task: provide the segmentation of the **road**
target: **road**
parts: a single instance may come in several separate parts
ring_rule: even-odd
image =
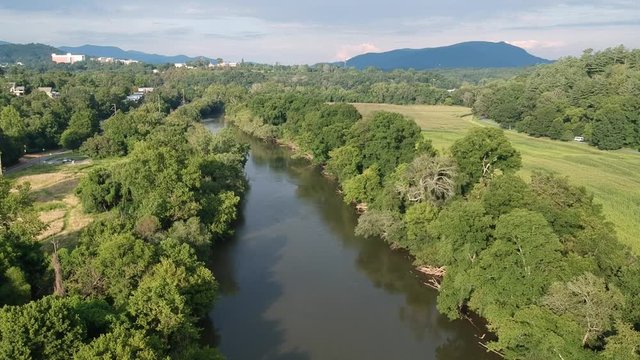
[[[9,167],[4,170],[2,174],[9,174],[18,171],[26,169],[43,161],[48,160],[54,157],[71,152],[70,150],[56,150],[56,151],[34,154],[30,154],[20,159],[19,163],[15,165]]]

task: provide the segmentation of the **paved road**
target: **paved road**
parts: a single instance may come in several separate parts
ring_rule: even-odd
[[[3,172],[3,174],[10,174],[10,173],[26,169],[34,165],[41,163],[41,162],[62,154],[71,153],[71,150],[59,150],[40,154],[36,154],[36,157],[30,158],[21,158],[19,163],[10,167],[6,168]]]

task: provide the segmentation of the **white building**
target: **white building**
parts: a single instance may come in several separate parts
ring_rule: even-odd
[[[9,88],[10,93],[16,96],[23,96],[25,93],[25,86],[16,86],[16,84],[14,83],[10,83],[10,90]]]
[[[150,93],[154,91],[154,88],[152,87],[139,87],[137,91],[139,93],[145,94]]]
[[[64,55],[58,55],[54,53],[51,56],[53,62],[60,64],[60,63],[71,64],[82,61],[85,61],[85,55],[74,55],[70,53],[68,53]]]

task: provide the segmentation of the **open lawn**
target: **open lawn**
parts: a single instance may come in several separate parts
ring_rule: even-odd
[[[568,177],[573,184],[584,186],[589,192],[593,193],[596,201],[602,205],[606,217],[615,224],[617,232],[621,241],[633,248],[634,252],[640,255],[640,153],[627,149],[615,151],[601,151],[586,144],[571,142],[564,142],[541,138],[536,138],[508,130],[506,134],[516,149],[522,153],[523,167],[520,173],[526,180],[534,170],[544,170]],[[426,137],[432,140],[435,147],[440,150],[445,150],[456,140],[464,136],[467,130],[474,126],[496,126],[492,122],[476,120],[471,114],[471,110],[465,107],[416,105],[405,106],[378,104],[354,104],[364,116],[376,111],[387,111],[398,112],[412,118],[423,130]]]

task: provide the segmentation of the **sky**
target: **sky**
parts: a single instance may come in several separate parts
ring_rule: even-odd
[[[264,63],[307,64],[329,61],[342,61],[361,53],[385,51],[400,48],[427,48],[474,40],[504,41],[524,48],[535,55],[551,59],[572,55],[580,55],[586,48],[601,49],[622,44],[630,48],[640,48],[640,0],[387,0],[325,0],[321,1],[287,0],[173,1],[165,0],[0,0],[0,40],[18,43],[38,42],[56,46],[77,46],[86,44],[118,46],[124,49],[171,55],[183,54],[193,56],[200,55],[232,61],[244,60]]]

